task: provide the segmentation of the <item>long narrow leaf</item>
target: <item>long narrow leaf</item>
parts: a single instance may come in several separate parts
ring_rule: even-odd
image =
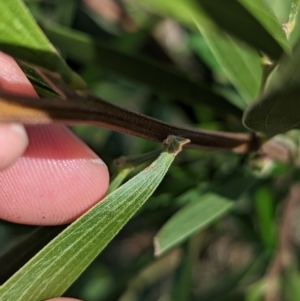
[[[156,188],[164,176],[177,153],[181,150],[182,145],[188,142],[188,140],[174,137],[170,137],[167,141],[168,145],[163,153],[150,166],[109,195],[103,200],[65,230],[58,236],[12,277],[0,288],[0,301],[6,301],[11,300],[12,296],[14,301],[28,300],[37,301],[59,296],[67,289],[126,223],[131,217],[143,204],[150,196]]]
[[[230,81],[235,87],[247,103],[251,102],[258,94],[260,88],[262,73],[259,56],[255,51],[235,40],[223,32],[221,32],[199,11],[195,22],[198,28],[215,58]]]
[[[159,231],[155,238],[155,253],[158,257],[171,248],[179,244],[196,232],[206,227],[228,211],[233,206],[233,202],[220,196],[213,194],[207,194],[209,195],[202,196],[200,201],[196,201],[186,206],[171,218]]]
[[[220,0],[199,0],[200,5],[216,23],[218,26],[232,35],[244,41],[255,48],[264,52],[274,59],[278,60],[284,52],[289,52],[289,47],[284,32],[272,11],[263,0],[230,0],[226,1]]]
[[[35,255],[44,247],[56,236],[66,228],[66,224],[62,226],[46,227],[39,227],[27,236],[19,243],[15,245],[5,253],[0,256],[0,265],[2,268],[0,271],[0,284],[2,284],[7,280],[19,269],[28,261]],[[107,193],[107,195],[111,193],[117,189],[122,183],[127,176],[134,168],[129,166],[121,169],[111,181]]]

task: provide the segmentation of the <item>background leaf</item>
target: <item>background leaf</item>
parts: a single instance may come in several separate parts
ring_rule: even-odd
[[[300,105],[300,101],[299,97],[300,93],[300,73],[298,68],[300,60],[300,43],[298,43],[291,59],[288,58],[284,59],[280,68],[279,78],[273,82],[269,89],[252,105],[244,112],[244,122],[245,126],[254,131],[265,133],[269,135],[273,135],[287,131],[291,129],[300,127],[299,109]]]
[[[160,229],[155,238],[155,252],[156,256],[160,256],[171,248],[177,245],[196,232],[206,227],[228,211],[232,206],[234,202],[214,194],[209,194],[207,195],[199,196],[200,199],[184,207],[178,212]]]
[[[264,1],[260,0],[232,0],[228,1],[216,0],[212,1],[208,0],[200,0],[199,2],[208,15],[212,18],[221,29],[226,31],[232,35],[244,41],[256,49],[264,52],[272,58],[278,60],[284,52],[289,52],[289,47],[285,35],[274,14]]]
[[[26,7],[21,0],[13,0],[9,1],[0,1],[0,16],[2,20],[0,23],[0,49],[16,58],[35,65],[40,66],[49,70],[59,73],[66,82],[71,86],[77,89],[81,89],[86,88],[85,84],[81,78],[76,73],[71,70],[65,62],[59,55],[55,49],[47,39],[35,21]]]
[[[39,75],[33,67],[23,62],[19,61],[18,63],[22,70],[24,72],[38,94],[39,96],[46,97],[58,97],[58,94],[50,87],[48,83],[46,83],[44,79]]]
[[[276,245],[277,240],[276,237],[275,216],[274,215],[274,199],[270,191],[264,187],[259,188],[261,189],[257,189],[255,199],[255,205],[257,213],[257,218],[258,230],[260,234],[262,242],[266,251],[273,249]]]
[[[285,23],[288,19],[289,12],[291,7],[291,4],[292,0],[267,0],[265,1],[273,11],[277,18],[280,24],[281,24]]]
[[[215,58],[230,81],[240,93],[246,103],[250,102],[258,95],[262,74],[259,55],[251,49],[235,40],[226,34],[221,32],[210,22],[202,15],[198,14],[198,18],[195,21],[199,29]]]
[[[290,7],[288,20],[284,23],[285,28],[286,28],[289,44],[290,44],[292,48],[296,45],[299,39],[300,35],[300,16],[299,12],[300,8],[300,2],[297,0],[291,0],[291,4]]]

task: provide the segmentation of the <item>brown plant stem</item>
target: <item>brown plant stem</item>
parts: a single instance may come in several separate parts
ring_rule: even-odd
[[[188,139],[192,142],[187,147],[218,150],[230,150],[239,153],[245,153],[259,149],[259,142],[257,137],[253,135],[245,133],[235,133],[219,132],[185,128],[178,126],[168,124],[155,119],[120,107],[103,100],[93,95],[89,94],[83,97],[70,97],[66,100],[58,98],[45,98],[39,99],[3,94],[0,97],[0,122],[18,122],[26,124],[39,124],[62,123],[66,124],[83,123],[87,123],[97,125],[112,130],[127,134],[162,143],[169,135],[173,135],[183,137]]]

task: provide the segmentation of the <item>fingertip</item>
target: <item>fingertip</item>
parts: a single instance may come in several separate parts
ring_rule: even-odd
[[[4,170],[0,174],[0,218],[13,222],[36,225],[55,225],[71,223],[98,202],[104,198],[109,184],[109,173],[106,164],[80,140],[66,128],[61,126],[43,126],[35,127],[26,126],[30,143],[23,156],[14,164]]]
[[[23,126],[14,124],[0,124],[0,171],[0,188],[0,218],[13,222],[38,225],[53,225],[70,223],[80,216],[100,200],[104,198],[109,184],[109,175],[107,167],[90,149],[64,127],[46,126],[38,126],[26,127],[26,133]],[[37,97],[36,93],[14,59],[5,54],[0,52],[0,90],[8,93],[25,95],[33,97]]]
[[[6,168],[12,164],[23,154],[26,149],[28,145],[28,138],[25,129],[22,125],[18,124],[0,124],[0,146],[1,144],[0,153],[0,171]]]

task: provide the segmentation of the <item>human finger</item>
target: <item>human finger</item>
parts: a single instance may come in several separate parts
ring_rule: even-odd
[[[30,126],[26,127],[29,141],[29,145],[23,155],[12,165],[0,172],[0,218],[14,222],[38,225],[52,225],[68,223],[74,220],[105,196],[109,180],[109,175],[106,165],[80,140],[66,128],[62,126],[46,125],[48,126]],[[0,86],[3,91],[11,93],[37,97],[36,93],[26,77],[15,61],[7,55],[0,53],[0,63],[6,72],[0,73]]]

